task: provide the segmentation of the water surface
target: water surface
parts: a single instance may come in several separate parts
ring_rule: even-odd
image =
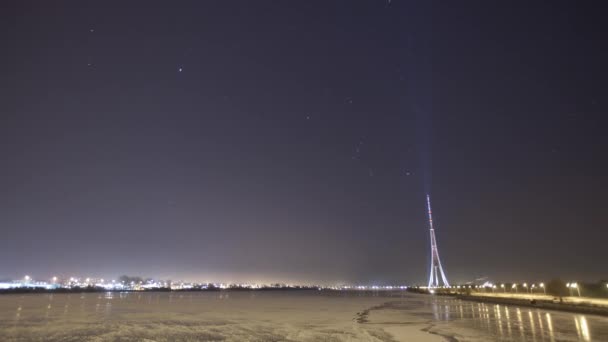
[[[520,307],[461,301],[453,298],[410,294],[403,292],[396,293],[303,291],[245,291],[241,292],[166,292],[0,295],[0,341],[443,341],[608,341],[608,318]]]

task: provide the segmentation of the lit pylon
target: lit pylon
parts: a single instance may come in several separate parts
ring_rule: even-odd
[[[441,264],[433,225],[432,214],[430,202],[430,197],[427,193],[427,203],[429,222],[430,233],[431,253],[431,258],[430,275],[429,280],[428,287],[439,287],[439,273],[440,275],[444,286],[450,286]]]

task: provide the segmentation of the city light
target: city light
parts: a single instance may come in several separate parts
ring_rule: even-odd
[[[580,289],[580,288],[576,282],[572,282],[574,283],[569,283],[566,285],[569,289],[570,293],[571,296],[572,294],[572,289],[576,289],[579,297],[581,296]]]
[[[283,287],[299,287],[298,285],[274,284],[267,285],[261,284],[235,283],[207,283],[169,282],[157,279],[139,280],[143,278],[134,277],[126,281],[93,277],[75,277],[65,278],[53,276],[46,281],[41,281],[34,279],[29,275],[25,275],[22,279],[1,283],[0,289],[8,289],[21,288],[46,290],[67,289],[78,291],[85,288],[101,291],[139,291],[161,289],[178,290],[236,289],[253,289]],[[522,297],[526,294],[535,295],[539,288],[547,295],[546,284],[542,282],[529,284],[525,282],[520,284],[516,283],[503,283],[495,284],[487,280],[483,285],[460,285],[431,287],[421,286],[413,286],[413,288],[427,289],[430,294],[449,293],[458,289],[474,289],[474,292],[496,294],[501,288],[506,295],[509,284],[514,297],[520,286],[527,290],[522,293]],[[332,286],[314,286],[314,289],[343,291],[362,290],[384,291],[405,290],[411,287],[400,285],[334,285]],[[570,282],[566,284],[571,297],[576,289],[577,297],[582,297],[580,285],[576,282]],[[604,283],[606,289],[608,284]]]
[[[541,282],[539,285],[543,290],[544,294],[546,294],[546,289],[544,283]]]

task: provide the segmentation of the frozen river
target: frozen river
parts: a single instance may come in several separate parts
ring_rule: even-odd
[[[170,292],[0,295],[0,341],[494,341],[608,341],[608,318],[519,307],[468,302],[452,298],[399,293],[376,293],[309,291],[259,291],[255,292]]]

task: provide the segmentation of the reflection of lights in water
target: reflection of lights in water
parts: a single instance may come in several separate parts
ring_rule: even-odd
[[[494,314],[496,318],[496,321],[497,323],[500,336],[503,337],[504,335],[503,328],[503,324],[501,314],[501,310],[500,305],[495,305],[495,310]]]
[[[488,330],[492,332],[493,328],[490,321],[490,316],[488,307],[484,304],[483,307],[483,311],[484,311],[483,315],[485,320],[485,324],[486,324]]]
[[[500,305],[495,305],[494,308],[494,317],[496,317],[496,324],[498,327],[498,331],[501,337],[503,337],[505,334],[503,330],[502,329],[502,317],[500,314]]]
[[[536,340],[536,336],[535,325],[533,315],[531,311],[529,311],[529,315],[530,325],[531,332],[534,340]]]
[[[21,313],[22,309],[21,305],[19,306],[18,307],[16,313],[16,321],[20,321],[19,320],[21,316]]]
[[[51,307],[52,307],[50,303],[49,303],[46,308],[45,316],[45,320],[46,319],[48,320],[50,313]]]
[[[541,338],[544,338],[545,334],[544,327],[540,312],[538,310],[537,313],[537,317],[539,325],[540,335],[541,333]]]
[[[575,315],[574,320],[576,329],[578,337],[579,337],[579,341],[581,338],[581,328],[578,320],[576,316]]]
[[[505,313],[507,325],[507,329],[509,338],[511,338],[512,335],[511,324],[509,310],[509,308],[505,306]]]
[[[554,341],[554,333],[552,323],[552,319],[550,313],[546,313],[546,318],[548,330],[551,341]]]
[[[520,333],[523,339],[524,334],[523,321],[521,311],[518,307],[516,310],[517,314],[518,324],[520,332]]]
[[[432,306],[433,310],[434,319],[437,320],[439,320],[439,315],[438,310],[439,312],[438,306],[436,302],[433,302]]]
[[[462,319],[464,319],[464,314],[462,305],[459,305],[459,311],[461,320]]]
[[[581,333],[583,338],[585,341],[589,341],[591,340],[590,335],[590,333],[587,321],[585,316],[579,316]]]

